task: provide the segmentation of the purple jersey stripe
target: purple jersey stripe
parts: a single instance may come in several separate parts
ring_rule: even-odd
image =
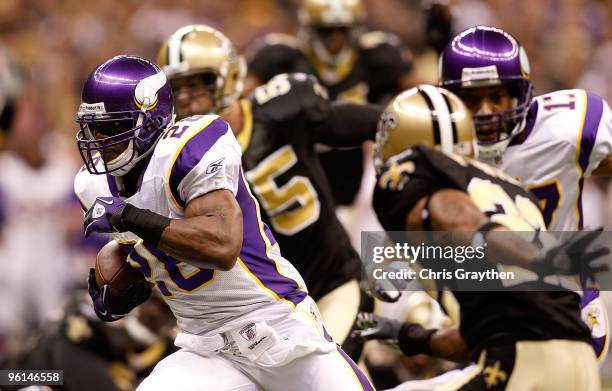
[[[277,243],[276,240],[273,235],[272,232],[267,225],[268,224],[262,223],[264,226],[264,231],[271,245],[273,245]]]
[[[130,254],[134,248],[135,244],[135,242],[118,242],[119,248],[126,256]]]
[[[221,118],[217,118],[190,138],[183,146],[176,159],[173,164],[169,179],[169,186],[174,198],[180,206],[185,207],[185,202],[181,198],[178,190],[178,186],[184,178],[200,161],[203,157],[219,139],[221,137],[228,132],[230,128],[225,120]]]
[[[586,111],[581,135],[580,146],[579,163],[583,173],[586,171],[591,153],[595,145],[595,142],[599,125],[603,111],[603,101],[601,97],[593,94],[587,93]]]
[[[581,283],[583,287],[583,293],[581,299],[581,308],[582,308],[589,304],[590,302],[599,297],[599,289],[591,287],[586,287],[587,283],[584,278],[581,278]]]
[[[373,387],[359,368],[349,356],[343,351],[339,345],[336,346],[339,352],[351,367],[355,374],[364,391],[368,391],[369,390],[374,391]]]
[[[243,217],[243,242],[240,254],[240,258],[252,274],[268,289],[276,294],[279,298],[288,300],[295,304],[300,302],[307,296],[304,291],[298,290],[298,286],[297,282],[287,277],[280,274],[276,267],[276,263],[267,256],[268,248],[261,229],[264,225],[260,220],[260,214],[256,203],[247,186],[242,172],[236,197],[242,211]],[[264,236],[274,238],[270,231],[269,236],[266,232]],[[277,241],[270,240],[270,246]]]
[[[140,270],[145,276],[150,278],[152,274],[150,267],[146,259],[141,256],[134,248],[130,253],[130,255],[131,259],[138,263],[140,266]]]
[[[596,356],[598,360],[602,359],[603,354],[606,349],[607,340],[608,336],[606,335],[607,336],[597,337],[592,337],[591,342],[592,340],[592,345],[595,351]]]
[[[161,280],[157,280],[156,283],[158,287],[158,288],[164,297],[171,297],[173,296],[171,292],[168,289],[164,281]]]

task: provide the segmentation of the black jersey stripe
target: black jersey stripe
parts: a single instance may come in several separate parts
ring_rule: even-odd
[[[431,118],[432,122],[432,127],[434,135],[434,144],[437,145],[441,144],[441,137],[439,125],[438,121],[437,121],[432,114]],[[418,93],[422,96],[431,112],[434,113],[435,109],[432,101],[428,94],[419,87],[417,87]]]

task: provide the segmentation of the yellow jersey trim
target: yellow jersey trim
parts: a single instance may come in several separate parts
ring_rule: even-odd
[[[166,179],[167,192],[168,192],[170,198],[173,202],[176,207],[180,210],[184,209],[178,202],[174,197],[173,193],[170,187],[170,178],[172,171],[173,167],[177,160],[180,153],[188,142],[194,137],[209,126],[212,122],[220,117],[217,115],[211,117],[211,119],[206,122],[196,131],[181,143],[179,147],[175,152],[170,165],[167,172]]]
[[[252,105],[249,99],[243,99],[239,101],[242,110],[243,116],[243,124],[241,129],[237,136],[237,140],[241,148],[242,152],[246,151],[250,143],[252,135],[253,128]]]
[[[576,147],[576,155],[575,157],[577,169],[580,174],[578,181],[582,180],[584,176],[584,172],[580,164],[581,143],[582,139],[587,110],[587,104],[588,98],[586,90],[581,90],[584,95],[583,112],[580,125],[579,130]],[[574,203],[575,206],[577,230],[579,228],[580,220],[580,210],[579,203],[581,198],[580,189],[579,183],[577,184],[578,190],[576,193],[576,199]]]

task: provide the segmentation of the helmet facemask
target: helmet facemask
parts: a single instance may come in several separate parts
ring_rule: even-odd
[[[221,110],[223,101],[223,92],[225,84],[225,78],[217,72],[213,70],[207,70],[188,75],[177,77],[170,80],[176,109],[177,121],[193,115],[199,115],[219,112]],[[208,101],[203,99],[208,97]]]
[[[209,26],[203,25],[189,25],[178,29],[161,47],[158,54],[158,62],[164,70],[171,82],[180,120],[190,115],[203,114],[214,112],[218,113],[230,106],[241,96],[243,88],[243,82],[246,75],[246,63],[243,57],[239,55],[229,39],[225,35]],[[199,99],[207,96],[211,101],[208,106],[205,102],[201,102],[205,107],[201,108],[197,107],[187,110],[181,107],[181,101],[188,104],[190,100]]]
[[[349,62],[354,54],[358,39],[361,34],[363,29],[359,26],[347,25],[341,25],[337,26],[309,26],[305,28],[303,34],[317,59],[327,66],[334,67]],[[329,49],[327,42],[331,41],[332,47],[334,39],[339,40],[338,34],[346,34],[345,41],[341,47]]]
[[[533,87],[530,81],[530,67],[526,52],[516,39],[501,29],[488,26],[476,26],[465,30],[455,36],[448,44],[440,57],[439,66],[440,86],[450,89],[462,98],[473,113],[473,119],[477,132],[480,158],[487,160],[500,158],[512,139],[524,129],[533,94]],[[511,101],[500,99],[497,87],[506,89],[502,96],[510,97]],[[485,103],[490,107],[486,111]]]
[[[114,176],[122,176],[131,170],[140,160],[149,155],[155,145],[164,122],[158,118],[153,118],[147,113],[140,111],[126,111],[100,114],[87,114],[79,113],[77,120],[81,128],[77,133],[77,144],[82,158],[88,171],[93,174],[110,174]],[[102,162],[102,167],[97,163]]]
[[[365,17],[365,10],[360,0],[334,0],[318,1],[304,0],[298,13],[298,17],[301,27],[299,36],[315,61],[326,67],[331,68],[346,66],[354,60],[355,53],[359,38],[364,31]]]
[[[484,159],[493,159],[501,156],[509,144],[512,138],[519,134],[525,128],[526,118],[532,98],[533,88],[530,82],[523,80],[513,80],[502,83],[498,81],[493,83],[483,84],[468,88],[449,85],[445,87],[457,94],[473,112],[472,117],[476,131],[478,148],[480,157]],[[489,113],[474,113],[475,108],[479,108],[480,100],[487,96],[486,92],[480,99],[471,97],[477,89],[501,86],[506,86],[511,102],[510,108]]]

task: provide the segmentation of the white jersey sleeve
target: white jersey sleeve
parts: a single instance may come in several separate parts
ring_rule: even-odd
[[[238,189],[238,183],[240,176],[240,172],[241,150],[239,145],[227,123],[220,126],[227,126],[228,130],[224,135],[219,138],[215,144],[215,148],[210,150],[189,172],[179,184],[178,189],[180,196],[187,204],[195,198],[212,191],[222,189],[230,190],[235,196]]]
[[[607,103],[600,97],[582,90],[563,90],[536,97],[531,107],[526,129],[512,141],[500,160],[496,162],[497,166],[508,174],[517,178],[539,198],[548,229],[554,231],[571,231],[583,228],[582,200],[582,190],[584,177],[590,174],[610,152],[610,109]]]
[[[94,204],[96,197],[105,197],[112,196],[108,184],[106,175],[96,175],[90,174],[85,166],[83,165],[75,177],[74,184],[74,191],[84,212],[85,212]],[[96,163],[101,165],[101,162]]]
[[[585,128],[582,132],[590,130],[595,134],[589,134],[591,140],[589,140],[592,144],[592,151],[588,159],[588,164],[584,175],[590,175],[594,169],[596,169],[603,160],[612,153],[612,112],[608,103],[603,99],[595,95],[589,94],[589,98],[598,106],[592,109],[596,111],[593,115],[595,118],[591,121],[596,121],[597,117],[600,117],[599,124],[592,124],[592,129]],[[601,113],[599,116],[599,104],[601,104]],[[586,118],[585,119],[585,127],[586,125]]]

